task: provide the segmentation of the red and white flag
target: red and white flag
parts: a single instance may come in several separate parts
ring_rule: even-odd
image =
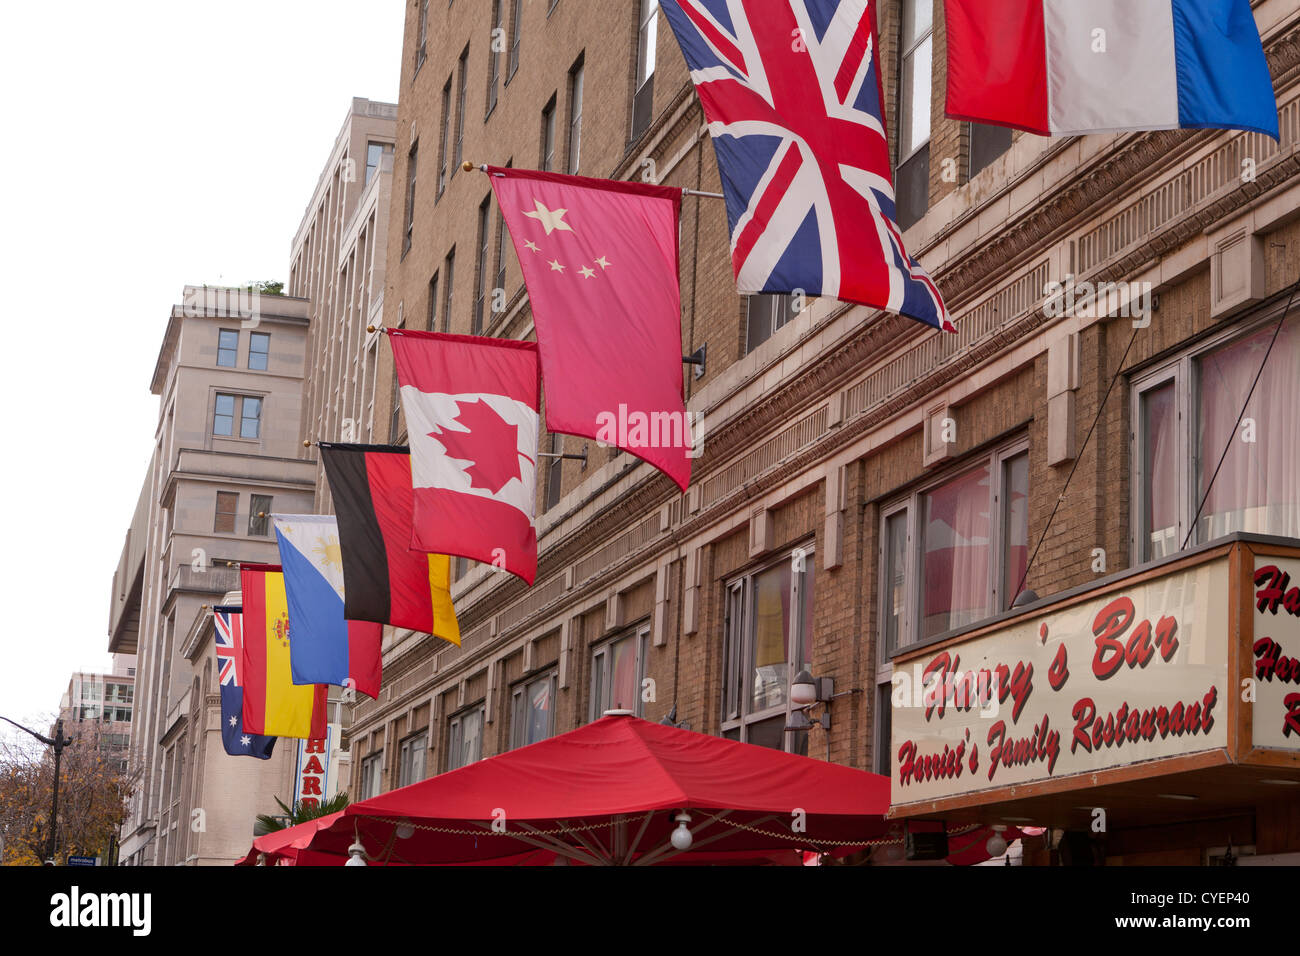
[[[412,550],[462,556],[502,567],[531,584],[536,576],[535,485],[539,415],[539,370],[536,344],[530,342],[389,329],[409,438],[414,496]]]
[[[621,448],[664,471],[684,492],[689,482],[693,432],[683,399],[681,308],[678,275],[678,220],[682,191],[674,188],[489,166],[489,176],[518,255],[530,299],[545,386],[547,428],[553,432],[584,436]]]

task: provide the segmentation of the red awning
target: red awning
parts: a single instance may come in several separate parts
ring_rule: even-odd
[[[610,864],[768,862],[804,850],[841,854],[868,845],[888,831],[889,781],[886,777],[830,763],[623,716],[609,716],[572,731],[353,805],[312,837],[309,850],[344,856],[358,835],[372,860],[421,865],[524,862],[563,858],[575,863]],[[689,813],[690,852],[677,851],[669,842],[681,811]]]

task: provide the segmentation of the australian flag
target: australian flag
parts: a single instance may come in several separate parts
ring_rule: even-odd
[[[804,293],[860,303],[905,315],[934,327],[955,332],[936,284],[905,250],[897,223],[885,123],[873,0],[662,0],[662,7],[686,60],[712,134],[728,213],[733,264],[741,293]]]
[[[271,757],[276,737],[246,734],[242,727],[243,690],[238,677],[237,667],[242,651],[242,607],[214,607],[215,641],[221,698],[223,747],[228,754],[234,756],[244,755],[264,759]]]

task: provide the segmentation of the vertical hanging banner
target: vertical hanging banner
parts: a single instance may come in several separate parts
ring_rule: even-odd
[[[1016,128],[1043,135],[1075,135],[1116,131],[1218,128],[1253,130],[1278,139],[1279,123],[1273,84],[1249,0],[1034,0],[945,0],[948,74],[945,112],[950,117]]]
[[[344,615],[344,581],[342,553],[336,518],[322,515],[272,515],[283,570],[289,616],[295,634],[291,647],[292,678],[295,684],[323,684],[350,687],[374,699],[378,696],[381,679],[382,624],[347,620]]]
[[[241,675],[244,681],[243,724],[247,732],[282,737],[310,739],[323,737],[326,733],[328,689],[326,685],[296,685],[292,682],[289,619],[283,573],[280,566],[243,564],[241,568],[241,587],[243,602],[244,639]]]
[[[243,725],[243,690],[239,676],[239,668],[243,650],[243,624],[242,607],[213,607],[216,652],[221,701],[221,728],[223,747],[226,753],[233,756],[245,755],[267,760],[272,756],[275,738],[245,732]]]
[[[733,264],[741,293],[801,293],[870,305],[955,333],[937,286],[920,265],[906,253],[897,221],[889,145],[886,136],[873,1],[865,0],[730,0],[662,0],[661,6],[681,48],[709,125],[727,206]]]
[[[460,633],[450,594],[450,560],[445,554],[430,554],[409,550],[413,532],[413,495],[410,454],[406,447],[319,443],[337,519],[344,581],[344,614],[350,621],[374,621],[424,632],[459,646]]]
[[[298,748],[295,776],[294,803],[305,807],[317,807],[334,796],[331,787],[337,772],[337,761],[333,753],[332,745],[335,735],[336,724],[329,724],[324,738],[301,741]]]
[[[462,556],[506,569],[531,585],[537,572],[537,540],[534,522],[540,394],[540,376],[537,346],[530,342],[393,329],[387,331],[394,353],[400,391],[410,439],[413,497],[412,549],[428,553]]]
[[[546,398],[546,421],[549,431],[584,436],[623,449],[661,470],[685,492],[690,480],[692,433],[683,398],[681,304],[678,277],[678,222],[682,192],[675,188],[488,166],[488,174],[521,264],[536,329]]]

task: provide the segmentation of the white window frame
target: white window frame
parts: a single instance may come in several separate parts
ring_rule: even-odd
[[[1176,456],[1179,469],[1178,484],[1179,493],[1177,534],[1179,551],[1191,528],[1191,520],[1200,502],[1199,476],[1203,468],[1212,471],[1218,464],[1223,448],[1205,450],[1205,460],[1201,462],[1196,438],[1199,428],[1197,399],[1201,386],[1197,372],[1198,361],[1208,353],[1274,326],[1285,303],[1279,302],[1275,307],[1197,342],[1133,377],[1130,384],[1130,556],[1133,567],[1160,559],[1146,557],[1142,539],[1146,517],[1142,491],[1145,485],[1145,461],[1140,452],[1145,446],[1141,399],[1148,391],[1173,382],[1177,417]],[[1189,548],[1206,543],[1198,529],[1193,532]]]
[[[366,799],[381,794],[382,788],[383,752],[380,751],[365,758],[361,761],[360,782],[361,799]]]
[[[427,728],[423,728],[402,739],[399,745],[398,787],[404,787],[424,780],[426,774]],[[418,762],[418,777],[416,774]]]
[[[806,569],[816,565],[815,539],[810,539],[782,552],[778,560],[770,560],[728,581],[724,589],[724,608],[722,666],[721,732],[739,731],[740,742],[749,742],[749,728],[784,713],[787,725],[794,708],[791,704],[789,691],[797,672],[798,660],[811,659],[810,635],[803,633],[803,592]],[[787,678],[784,704],[751,712],[753,663],[756,637],[753,629],[756,594],[753,583],[756,578],[785,562],[794,562],[796,555],[801,555],[802,568],[791,573],[790,609],[796,660],[787,662]],[[783,734],[783,751],[791,752],[794,734]]]
[[[486,726],[486,707],[483,701],[456,712],[448,721],[448,744],[445,764],[448,771],[458,769],[482,758],[483,737]],[[477,756],[465,763],[459,762],[459,755],[463,745],[463,732],[465,720],[476,714],[479,722],[479,751]]]
[[[611,651],[615,645],[627,639],[634,640],[635,659],[634,663],[636,691],[632,709],[636,717],[644,717],[644,709],[641,690],[644,683],[648,653],[650,629],[649,623],[644,623],[632,629],[624,631],[593,646],[591,656],[589,720],[593,721],[601,717],[605,711],[613,707],[609,699],[611,684],[610,666],[613,658]]]
[[[923,639],[920,635],[921,578],[923,565],[920,525],[922,502],[925,495],[983,465],[988,465],[991,474],[990,505],[997,513],[990,512],[990,549],[996,557],[990,564],[987,604],[990,618],[1004,612],[1016,596],[1001,594],[1005,552],[1004,472],[1006,463],[1019,455],[1029,453],[1029,436],[1022,436],[981,455],[964,459],[960,464],[917,486],[905,495],[894,499],[881,509],[879,527],[877,591],[880,612],[877,633],[881,664],[896,650],[927,641],[940,639],[942,634]],[[906,515],[907,536],[905,556],[904,611],[897,648],[890,650],[887,641],[886,595],[888,591],[889,563],[887,559],[887,526],[890,518],[904,511]],[[964,625],[952,630],[962,630],[973,625]]]
[[[556,712],[558,705],[558,668],[550,668],[519,682],[512,687],[512,697],[510,739],[512,750],[553,737],[556,731]],[[527,741],[523,739],[524,722],[522,718],[526,708],[529,690],[542,681],[550,681],[551,702],[550,717],[550,725],[545,736],[536,741]]]

